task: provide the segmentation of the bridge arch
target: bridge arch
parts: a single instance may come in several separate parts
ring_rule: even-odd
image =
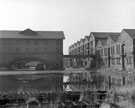
[[[40,58],[19,58],[21,59],[17,59],[12,62],[8,65],[9,69],[14,70],[24,70],[22,69],[27,70],[32,70],[30,69],[34,70],[44,70],[49,69],[49,62]],[[32,68],[33,66],[33,69]],[[34,68],[35,66],[35,69]]]

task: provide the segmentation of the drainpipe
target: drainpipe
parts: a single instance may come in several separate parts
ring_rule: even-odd
[[[124,60],[126,56],[124,53],[124,48],[125,44],[122,44],[121,48],[122,48],[121,52],[122,50],[122,69],[125,70],[125,60]]]

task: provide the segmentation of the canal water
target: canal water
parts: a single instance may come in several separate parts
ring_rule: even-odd
[[[0,75],[0,93],[11,93],[26,92],[30,92],[34,91],[32,92],[46,91],[50,91],[52,90],[59,91],[63,90],[63,80],[64,82],[66,78],[64,77],[62,73],[49,73],[45,74],[30,74],[14,75]]]

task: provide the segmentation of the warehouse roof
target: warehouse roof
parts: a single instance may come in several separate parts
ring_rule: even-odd
[[[111,35],[119,35],[121,33],[113,32],[91,32],[95,37],[96,38],[103,38],[101,37],[106,38]]]
[[[115,42],[117,42],[118,38],[120,35],[121,34],[112,34],[114,35],[110,35],[111,39]]]
[[[65,37],[63,31],[34,31],[28,28],[29,29],[23,30],[25,31],[13,30],[0,30],[0,38],[30,38],[35,39],[33,38],[38,39],[36,38],[40,39],[38,38],[45,39],[65,39]]]
[[[135,38],[135,29],[123,29],[126,33],[130,35],[134,40]]]

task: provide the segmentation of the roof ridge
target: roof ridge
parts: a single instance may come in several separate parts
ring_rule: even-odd
[[[134,39],[135,39],[135,29],[123,29],[124,31]]]
[[[50,32],[44,31],[41,32],[37,31],[33,31],[29,29],[27,29],[23,31],[19,31],[15,30],[17,31],[13,30],[0,30],[0,38],[18,38],[16,39],[23,38],[36,38],[34,39],[39,38],[54,39],[65,39],[64,32],[62,31],[48,31]]]

